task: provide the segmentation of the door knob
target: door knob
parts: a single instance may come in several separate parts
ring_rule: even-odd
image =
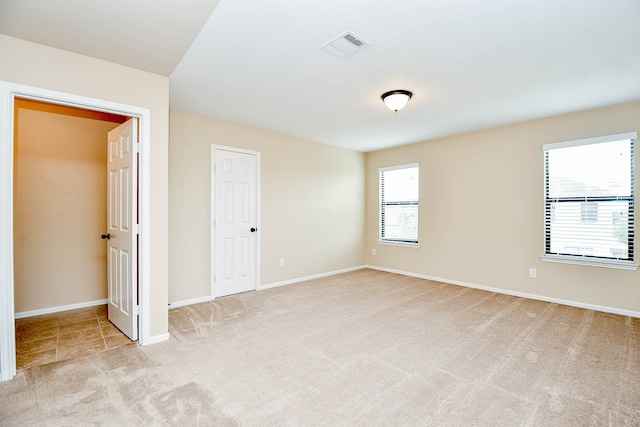
[[[253,232],[257,231],[257,229],[252,227],[250,230],[252,232]]]
[[[106,233],[108,234],[102,234],[101,237],[102,239],[106,239],[109,240],[110,238],[110,233]]]

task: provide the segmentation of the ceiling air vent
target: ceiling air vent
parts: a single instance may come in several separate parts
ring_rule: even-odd
[[[343,59],[370,45],[364,39],[351,32],[347,31],[324,44],[320,48],[338,58]]]

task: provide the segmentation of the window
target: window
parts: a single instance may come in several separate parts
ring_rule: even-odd
[[[406,244],[418,244],[418,208],[419,164],[411,164],[379,169],[380,218],[380,242]]]
[[[635,269],[634,258],[634,141],[637,137],[636,132],[632,133],[545,145],[545,236],[546,246],[544,260],[552,261]]]

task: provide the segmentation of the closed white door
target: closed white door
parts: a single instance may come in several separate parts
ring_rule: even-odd
[[[213,229],[213,297],[219,297],[256,289],[257,281],[257,218],[257,155],[214,148],[212,197]]]
[[[108,137],[108,234],[102,236],[109,242],[108,257],[108,319],[132,340],[138,339],[137,281],[137,251],[138,235],[137,212],[137,172],[139,145],[137,119],[131,119],[109,132]]]

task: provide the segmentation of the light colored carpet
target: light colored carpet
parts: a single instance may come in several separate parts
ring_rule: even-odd
[[[640,426],[640,319],[625,317],[491,293],[370,270],[363,270],[265,291],[242,294],[170,311],[171,341],[147,347],[132,345],[98,354],[23,370],[12,381],[0,384],[0,425],[63,425],[346,426]]]

